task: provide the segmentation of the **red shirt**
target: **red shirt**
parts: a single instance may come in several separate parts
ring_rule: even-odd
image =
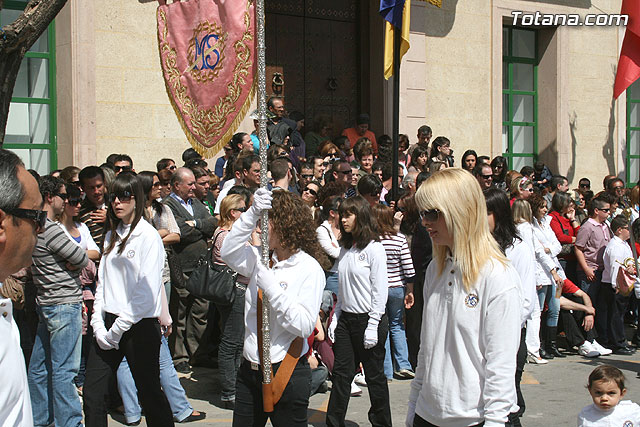
[[[575,284],[568,279],[565,279],[563,283],[562,293],[565,294],[573,294],[579,290],[580,290]]]
[[[550,225],[556,236],[558,240],[561,244],[569,244],[573,243],[571,238],[577,236],[577,232],[580,227],[573,228],[571,221],[559,213],[554,211],[548,213],[552,218]],[[564,230],[565,231],[569,234],[565,234]]]
[[[378,150],[375,134],[369,130],[365,131],[364,135],[359,135],[356,129],[352,127],[353,128],[347,128],[343,130],[342,135],[347,137],[349,139],[351,148],[352,146],[353,148],[358,139],[364,137],[370,140],[372,143],[374,154],[377,154]]]

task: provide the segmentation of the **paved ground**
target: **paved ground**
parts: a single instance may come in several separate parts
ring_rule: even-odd
[[[593,359],[586,359],[574,354],[564,359],[556,359],[545,365],[526,365],[522,388],[528,406],[522,424],[527,427],[570,426],[576,425],[576,416],[580,409],[591,402],[590,397],[585,387],[588,375],[597,364],[608,363],[621,369],[627,377],[628,399],[640,403],[640,379],[636,379],[636,373],[640,371],[640,353],[630,356],[618,356],[614,355]],[[207,419],[191,424],[201,426],[231,426],[232,415],[231,411],[220,408],[218,390],[217,370],[201,368],[196,368],[192,374],[182,377],[181,381],[195,409],[207,412]],[[403,426],[406,413],[406,403],[409,390],[409,381],[394,380],[389,386],[394,426]],[[369,406],[369,399],[365,386],[363,395],[351,399],[347,418],[349,421],[348,426],[368,426],[367,413]],[[311,398],[309,413],[309,424],[315,427],[325,426],[324,420],[329,397],[329,393],[316,395]],[[118,426],[123,425],[111,418],[109,426]]]

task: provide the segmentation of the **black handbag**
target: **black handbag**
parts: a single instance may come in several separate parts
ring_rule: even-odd
[[[186,289],[194,296],[205,299],[219,305],[231,305],[235,298],[235,285],[237,273],[227,266],[215,264],[212,257],[216,239],[222,233],[219,233],[210,249],[200,257],[195,268],[186,283]]]

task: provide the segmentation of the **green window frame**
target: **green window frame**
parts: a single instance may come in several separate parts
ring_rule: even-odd
[[[20,133],[20,139],[6,133],[3,147],[16,152],[23,160],[28,168],[32,168],[43,174],[57,169],[57,119],[56,78],[55,25],[55,21],[50,24],[45,32],[32,48],[26,53],[22,62],[20,73],[26,72],[28,81],[33,68],[36,73],[46,69],[46,78],[36,83],[41,84],[46,83],[46,89],[34,90],[35,94],[23,93],[17,93],[15,86],[11,101],[7,131],[12,125],[12,108],[23,108],[20,120],[27,119],[29,130],[28,135]],[[3,13],[22,11],[26,5],[26,1],[12,0],[6,0],[0,13],[0,18]],[[42,134],[46,132],[45,136],[34,141],[32,126],[37,128],[35,132]],[[37,66],[46,60],[46,65]],[[44,119],[47,122],[37,122]]]
[[[503,53],[502,126],[502,132],[503,156],[507,159],[509,169],[519,170],[526,165],[532,166],[538,156],[538,100],[537,75],[539,59],[538,54],[538,35],[536,30],[505,26],[503,30]]]
[[[626,91],[626,140],[625,163],[625,180],[627,187],[634,187],[640,180],[640,80],[636,80]]]

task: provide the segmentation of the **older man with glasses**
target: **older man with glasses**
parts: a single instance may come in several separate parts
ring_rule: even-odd
[[[4,289],[2,283],[11,275],[32,264],[32,253],[37,241],[38,232],[43,230],[46,219],[46,212],[42,211],[42,199],[35,178],[25,168],[23,163],[17,155],[7,150],[0,149],[0,295]],[[20,345],[20,334],[13,316],[13,305],[11,299],[0,296],[0,334],[4,343],[0,347],[0,370],[2,374],[2,387],[0,387],[0,425],[13,427],[33,425],[33,419],[24,358]]]

